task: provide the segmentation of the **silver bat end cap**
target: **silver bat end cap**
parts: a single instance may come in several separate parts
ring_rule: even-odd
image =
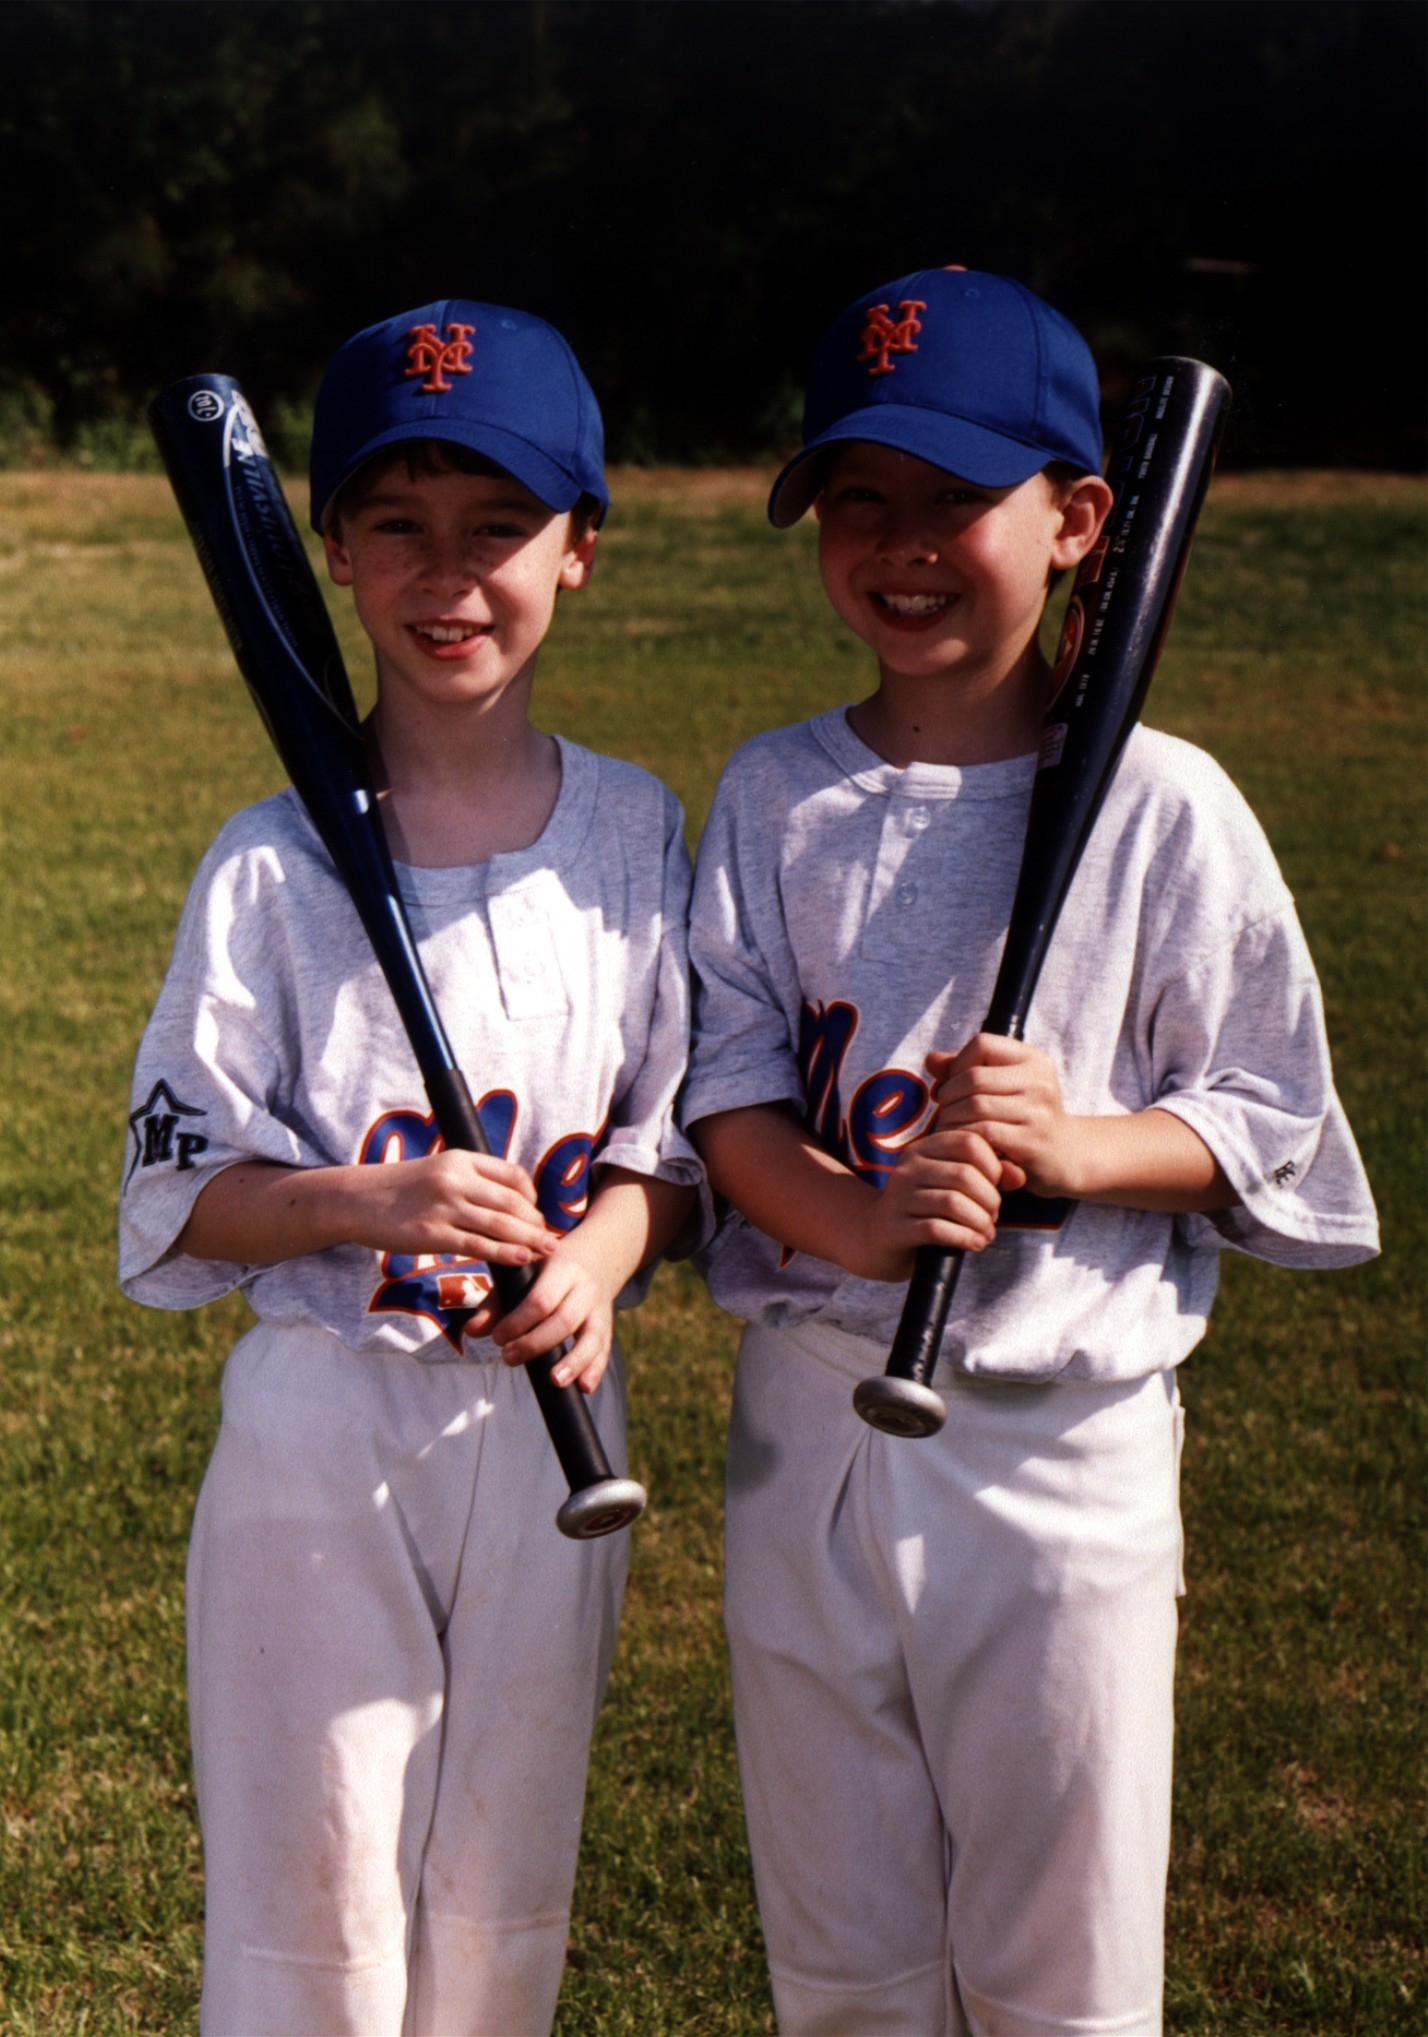
[[[627,1528],[643,1511],[647,1502],[646,1490],[637,1482],[627,1478],[611,1477],[574,1491],[558,1510],[556,1524],[561,1533],[571,1539],[593,1539]]]
[[[861,1381],[854,1391],[853,1406],[866,1423],[886,1434],[906,1438],[926,1437],[940,1431],[946,1419],[946,1408],[940,1397],[930,1388],[911,1380],[889,1375],[880,1375]]]

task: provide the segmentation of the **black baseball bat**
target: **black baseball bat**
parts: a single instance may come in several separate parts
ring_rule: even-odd
[[[328,612],[250,407],[234,379],[215,374],[181,380],[161,392],[149,409],[150,426],[239,667],[279,756],[361,919],[415,1055],[438,1128],[447,1147],[485,1154],[491,1151],[462,1072],[455,1062],[402,902],[369,771],[353,696]],[[647,1496],[638,1482],[614,1476],[581,1391],[556,1385],[550,1375],[561,1350],[527,1363],[526,1370],[571,1492],[555,1518],[562,1534],[585,1540],[625,1527],[642,1511]],[[536,1268],[495,1265],[490,1272],[503,1309],[514,1308],[534,1283]]]
[[[1231,400],[1230,386],[1215,370],[1196,360],[1167,356],[1149,361],[1137,376],[1106,474],[1116,496],[1097,544],[1079,568],[1067,610],[1041,741],[1024,849],[1003,953],[983,1031],[1019,1039],[1061,908],[1129,733],[1137,720],[1165,637]],[[859,1383],[853,1405],[870,1425],[898,1436],[932,1435],[945,1421],[945,1405],[930,1385],[964,1254],[921,1247],[885,1374]]]

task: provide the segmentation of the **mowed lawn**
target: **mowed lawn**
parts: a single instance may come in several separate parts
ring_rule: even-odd
[[[1284,864],[1321,969],[1338,1077],[1381,1203],[1385,1257],[1348,1274],[1292,1275],[1231,1257],[1212,1334],[1184,1373],[1189,1594],[1185,1601],[1167,2003],[1175,2033],[1385,2033],[1423,2029],[1428,2006],[1421,1895],[1424,1267],[1424,489],[1416,480],[1227,476],[1215,488],[1146,719],[1207,745],[1252,799]],[[191,1507],[215,1428],[220,1362],[246,1318],[237,1302],[187,1317],[140,1312],[114,1288],[113,1233],[132,1058],[196,859],[228,811],[281,782],[160,478],[0,474],[0,1022],[5,1138],[0,1148],[0,2032],[177,2034],[195,2030],[202,1890],[182,1701],[183,1559]],[[664,1270],[632,1323],[633,1460],[652,1497],[635,1535],[629,1609],[596,1751],[560,2037],[772,2030],[734,1773],[718,1612],[721,1441],[736,1332],[686,1271]],[[818,589],[810,530],[774,534],[761,514],[765,476],[623,474],[592,587],[564,601],[537,688],[544,723],[650,766],[677,789],[696,840],[722,759],[742,737],[865,692],[864,654],[835,625]],[[357,631],[340,626],[364,686]]]

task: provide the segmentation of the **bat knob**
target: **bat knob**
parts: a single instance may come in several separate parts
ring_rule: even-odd
[[[863,1420],[883,1433],[904,1438],[926,1437],[940,1431],[946,1419],[946,1409],[942,1400],[931,1388],[909,1379],[884,1374],[863,1380],[854,1390],[853,1405]]]
[[[637,1482],[627,1478],[611,1477],[574,1490],[557,1512],[556,1524],[561,1533],[571,1539],[594,1539],[628,1527],[643,1512],[647,1501],[646,1490]]]

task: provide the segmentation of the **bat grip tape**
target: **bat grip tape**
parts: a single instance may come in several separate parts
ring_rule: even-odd
[[[885,1370],[888,1377],[908,1380],[928,1387],[940,1353],[942,1339],[965,1255],[961,1251],[925,1246],[918,1249],[900,1321]],[[1022,1038],[1025,1009],[1030,1000],[1031,985],[1023,981],[998,981],[982,1032],[1017,1039]]]
[[[919,1248],[904,1307],[886,1368],[887,1376],[910,1380],[921,1386],[928,1386],[939,1355],[942,1338],[965,1254],[926,1246]]]

